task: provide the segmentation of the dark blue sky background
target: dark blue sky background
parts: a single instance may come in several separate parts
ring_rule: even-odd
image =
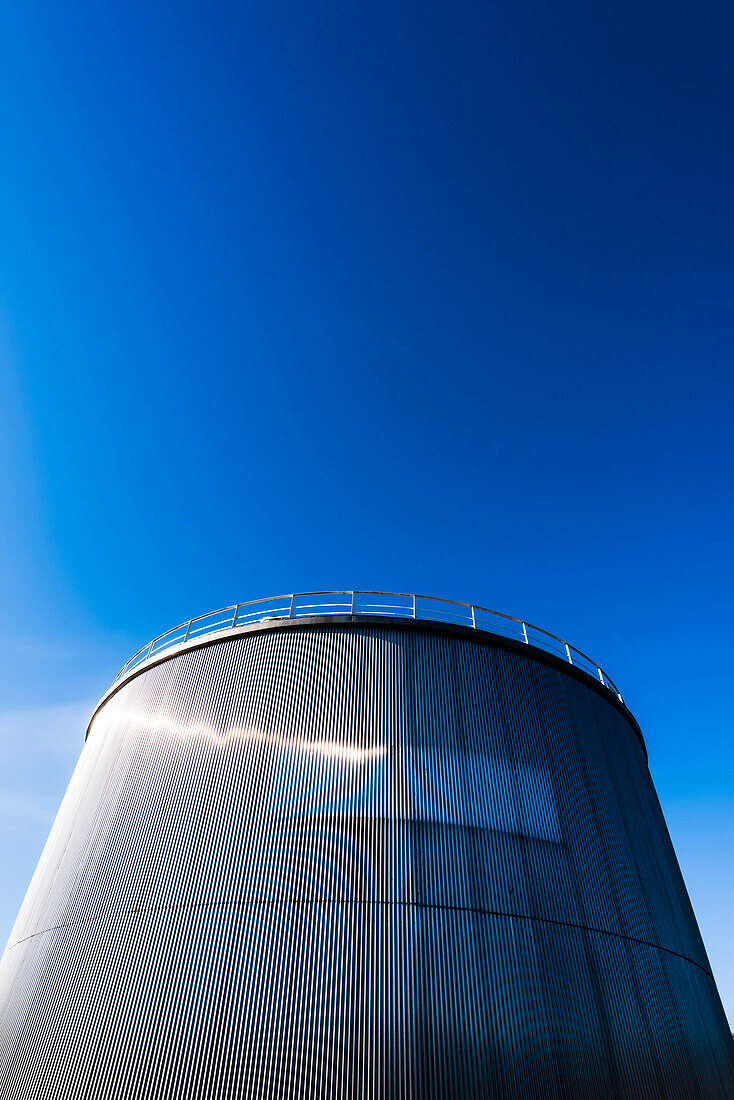
[[[730,4],[520,1],[510,5],[43,3],[3,4],[0,40],[0,610],[0,877],[9,885],[0,912],[0,940],[7,935],[83,739],[84,716],[134,647],[184,618],[227,603],[283,591],[354,586],[432,593],[483,604],[535,621],[592,654],[616,679],[647,735],[651,767],[730,1017],[734,1014],[734,967],[730,947],[734,821],[732,498],[734,174],[734,14]]]

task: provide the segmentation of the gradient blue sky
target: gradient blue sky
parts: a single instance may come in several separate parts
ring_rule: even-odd
[[[615,677],[646,734],[652,772],[730,1019],[734,1018],[734,961],[731,950],[734,832],[732,509],[734,170],[734,12],[730,4],[520,1],[510,4],[95,4],[28,1],[0,7],[0,462],[0,940],[6,938],[76,759],[91,707],[133,648],[182,619],[224,604],[282,591],[342,587],[416,590],[484,604],[540,623],[593,655]]]

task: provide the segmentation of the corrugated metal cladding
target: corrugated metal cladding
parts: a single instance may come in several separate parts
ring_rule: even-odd
[[[731,1037],[637,736],[623,714],[599,690],[533,655],[505,650],[487,639],[358,623],[253,632],[175,656],[135,676],[100,709],[0,965],[0,1098],[421,1098],[732,1098],[734,1090]]]

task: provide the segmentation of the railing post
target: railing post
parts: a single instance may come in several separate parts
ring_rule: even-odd
[[[569,663],[573,664],[569,647],[567,643],[564,643],[565,645],[566,650],[569,662]]]
[[[412,616],[415,621],[416,618],[416,596],[417,595],[413,594],[412,599]]]
[[[602,685],[606,686],[602,671],[599,667],[598,669],[599,677],[602,684]]]
[[[295,598],[295,594],[292,594],[291,599],[289,613],[289,618],[293,617],[294,604]]]
[[[526,626],[526,625],[523,621],[522,625],[525,643],[529,644],[528,636]]]
[[[351,594],[351,615],[354,616],[355,596],[355,591],[353,590]]]
[[[190,632],[192,620],[189,620],[189,621],[187,625],[186,631],[184,639],[184,643],[188,640]]]
[[[239,604],[235,605],[232,623],[232,628],[236,627],[236,623],[239,611]]]
[[[476,625],[475,610],[474,605],[471,606],[472,621],[472,625],[474,629],[476,629]]]

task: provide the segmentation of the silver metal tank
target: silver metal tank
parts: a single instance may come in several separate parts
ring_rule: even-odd
[[[417,598],[356,593],[332,604],[299,598],[184,624],[135,656],[100,703],[91,723],[84,748],[0,964],[0,1097],[9,1100],[214,1098],[556,1098],[708,1100],[734,1097],[732,1039],[653,786],[640,730],[608,676],[571,647],[509,618],[502,625],[478,608],[451,611]]]

